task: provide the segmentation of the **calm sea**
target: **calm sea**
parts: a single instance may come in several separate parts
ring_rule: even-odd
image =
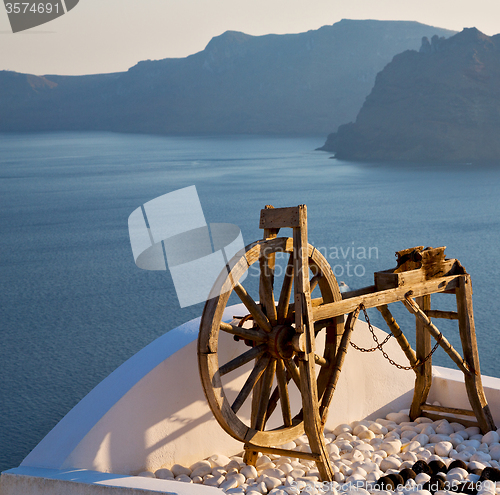
[[[323,144],[324,138],[214,137],[163,137],[94,133],[54,133],[46,134],[0,135],[0,337],[0,471],[17,465],[71,407],[120,364],[152,340],[180,324],[201,314],[202,305],[180,309],[169,272],[149,272],[138,269],[133,262],[128,234],[127,218],[134,209],[151,199],[183,187],[196,185],[207,221],[238,224],[247,243],[262,237],[258,228],[259,212],[264,205],[289,206],[306,203],[308,208],[310,242],[327,254],[337,276],[353,289],[373,284],[373,272],[395,266],[394,251],[417,245],[447,246],[447,256],[459,259],[473,277],[476,326],[483,373],[500,377],[498,351],[499,317],[495,303],[500,297],[497,255],[500,244],[500,167],[463,165],[376,165],[339,162],[314,149]],[[448,339],[458,345],[457,330],[444,326]],[[454,364],[438,351],[434,362],[444,365]]]

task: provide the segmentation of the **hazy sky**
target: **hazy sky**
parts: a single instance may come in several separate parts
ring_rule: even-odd
[[[330,25],[342,19],[414,20],[430,25],[457,30],[474,26],[489,35],[500,33],[500,0],[235,0],[80,0],[79,4],[65,15],[51,22],[24,32],[12,34],[5,9],[0,3],[0,70],[11,70],[36,74],[83,74],[124,71],[141,60],[171,57],[183,57],[203,49],[212,37],[231,29],[254,35],[273,33],[295,33]]]

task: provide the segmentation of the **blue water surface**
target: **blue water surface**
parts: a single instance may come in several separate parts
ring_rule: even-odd
[[[395,266],[394,251],[413,246],[447,246],[447,256],[459,259],[473,277],[476,326],[483,373],[500,377],[497,343],[499,328],[495,302],[499,299],[497,252],[500,244],[500,166],[425,164],[366,164],[341,162],[315,150],[325,138],[241,137],[168,137],[98,133],[50,133],[46,134],[0,134],[0,364],[0,471],[17,465],[62,416],[117,366],[161,334],[202,313],[203,304],[180,309],[169,272],[150,272],[137,269],[132,258],[127,223],[129,214],[143,203],[176,189],[196,185],[207,222],[238,224],[246,244],[263,236],[258,227],[260,209],[269,203],[277,207],[308,204],[309,240],[326,254],[337,276],[353,289],[373,284],[373,272]],[[443,322],[443,330],[450,341],[459,347],[458,332],[450,322]],[[454,366],[440,350],[433,360],[439,365]],[[408,315],[402,306],[394,311],[398,319]],[[369,313],[375,323],[383,325],[375,311]],[[442,309],[451,303],[443,299]],[[255,279],[248,282],[255,290]]]

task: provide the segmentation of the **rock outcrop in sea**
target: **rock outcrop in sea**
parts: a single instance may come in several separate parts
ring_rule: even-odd
[[[410,50],[396,56],[377,76],[375,85],[354,122],[340,126],[337,132],[329,135],[323,150],[334,152],[338,159],[366,161],[465,162],[497,161],[500,157],[500,35],[489,37],[474,28],[468,28],[448,39],[437,36],[430,38],[424,37],[420,51]]]

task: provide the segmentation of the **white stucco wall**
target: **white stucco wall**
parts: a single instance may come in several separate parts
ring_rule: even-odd
[[[76,406],[42,441],[26,458],[21,465],[57,469],[76,468],[123,474],[134,474],[145,469],[153,470],[176,463],[187,465],[216,453],[234,454],[242,450],[242,445],[224,432],[213,418],[205,399],[198,374],[196,347],[199,319],[195,319],[165,334],[138,353],[116,370]],[[414,382],[414,372],[399,371],[389,365],[379,352],[364,355],[350,348],[331,408],[328,424],[333,427],[337,424],[367,417],[380,417],[388,412],[409,406]],[[358,322],[353,337],[354,342],[367,347],[374,346],[365,322]],[[387,343],[387,351],[397,360],[404,362],[404,356],[395,341]],[[244,312],[242,305],[227,309],[225,320],[229,321],[233,315]],[[238,376],[231,385],[238,391],[244,380],[244,376]],[[226,343],[229,357],[234,342],[229,336]]]
[[[1,495],[107,493],[147,493],[164,492],[191,495],[194,491],[221,490],[128,475],[178,463],[188,466],[215,453],[233,454],[242,451],[242,445],[227,435],[213,418],[205,400],[198,374],[196,347],[199,318],[178,327],[159,338],[127,361],[75,406],[26,458],[20,467],[1,474],[0,487]],[[363,354],[350,348],[331,407],[327,428],[359,419],[383,417],[389,412],[409,407],[413,393],[414,375],[412,371],[397,370],[384,359],[380,352]],[[438,401],[443,405],[469,408],[461,371],[434,366],[429,402]],[[485,392],[496,423],[500,425],[500,378],[483,377]],[[373,342],[365,322],[358,321],[352,340],[362,347],[373,347]],[[405,358],[395,340],[386,343],[386,351],[396,362],[405,363]],[[244,312],[243,306],[233,306],[226,311],[224,320],[229,321],[233,315]],[[225,342],[227,360],[235,353],[235,342],[229,337]],[[236,376],[229,385],[239,391],[245,376]],[[376,328],[380,341],[386,333]],[[299,404],[300,398],[295,396],[291,401]]]

